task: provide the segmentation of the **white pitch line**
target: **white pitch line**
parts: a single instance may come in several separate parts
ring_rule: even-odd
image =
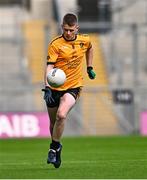
[[[88,160],[83,160],[79,161],[77,160],[73,161],[75,160],[71,161],[63,161],[63,164],[84,164],[82,163],[87,164],[96,164],[108,162],[114,163],[127,162],[138,162],[138,161],[142,162],[146,162],[147,160],[143,159],[132,159],[120,160],[116,160],[112,159],[114,160],[108,159],[110,160],[100,160],[94,161],[90,160],[92,161]],[[41,165],[46,165],[46,162],[40,162],[42,163],[36,162],[17,162],[19,163],[15,162],[0,162],[0,166],[4,166],[9,165],[7,166],[20,165],[24,166],[27,165],[39,165],[43,166]]]
[[[0,166],[11,165],[9,166],[14,165],[38,165],[36,164],[41,165],[46,165],[46,163],[39,163],[35,162],[37,163],[31,162],[17,162],[19,163],[13,162],[3,162],[5,163],[0,162]],[[67,164],[65,163],[70,164],[75,164],[90,163],[98,163],[98,161],[63,161],[64,164]]]

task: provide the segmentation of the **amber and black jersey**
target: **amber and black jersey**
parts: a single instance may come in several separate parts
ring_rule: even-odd
[[[65,84],[58,88],[53,88],[51,89],[56,89],[60,91],[70,89],[68,88],[72,88],[81,87],[82,85],[83,78],[82,73],[83,62],[84,56],[86,51],[92,47],[89,36],[87,35],[81,34],[77,34],[75,40],[70,41],[66,40],[65,40],[63,36],[56,37],[53,41],[49,44],[48,49],[47,64],[54,64],[54,68],[55,67],[62,69],[65,72],[67,79],[65,83]]]

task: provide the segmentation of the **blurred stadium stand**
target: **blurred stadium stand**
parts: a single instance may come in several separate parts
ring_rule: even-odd
[[[48,41],[60,32],[60,25],[63,15],[68,12],[75,12],[79,17],[81,32],[89,32],[94,48],[94,65],[97,75],[96,81],[90,81],[86,75],[84,80],[85,86],[76,107],[71,112],[66,128],[65,135],[108,135],[140,133],[140,116],[141,112],[147,109],[147,83],[146,79],[147,73],[146,53],[147,43],[147,29],[146,25],[147,21],[147,1],[145,0],[92,0],[26,0],[0,0],[0,80],[1,84],[0,89],[0,108],[1,112],[34,112],[47,111],[42,96],[41,88],[43,87],[43,73],[46,60]],[[116,104],[113,101],[113,91],[121,89],[130,89],[133,93],[134,97],[134,101],[128,104]],[[85,68],[83,68],[83,73],[86,73]]]
[[[109,0],[91,0],[93,1],[85,0],[79,0],[77,1],[78,7],[78,13],[80,28],[82,32],[96,32],[103,33],[108,32],[111,28],[112,17],[111,8],[111,1]],[[90,23],[88,26],[87,23]]]

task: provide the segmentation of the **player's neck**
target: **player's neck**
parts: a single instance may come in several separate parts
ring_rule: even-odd
[[[66,38],[63,33],[62,36],[66,41],[72,41],[76,40],[77,36],[77,33],[72,39],[68,40],[70,39],[66,39]]]

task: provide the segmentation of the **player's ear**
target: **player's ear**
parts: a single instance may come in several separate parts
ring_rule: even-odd
[[[79,29],[79,25],[76,26],[76,30],[78,33]]]
[[[63,24],[61,24],[61,29],[63,29]]]

